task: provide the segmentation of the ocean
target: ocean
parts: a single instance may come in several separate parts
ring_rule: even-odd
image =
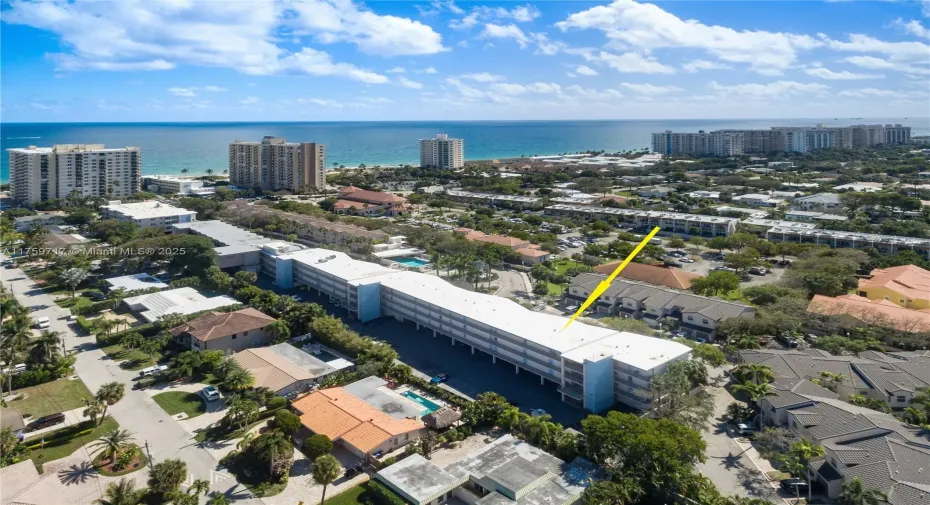
[[[0,148],[86,143],[100,143],[110,147],[139,146],[143,149],[143,174],[180,174],[185,167],[191,175],[201,174],[209,168],[220,174],[228,165],[228,143],[237,140],[260,141],[264,135],[282,136],[289,141],[319,142],[327,145],[327,162],[331,166],[418,164],[419,159],[418,140],[442,133],[464,139],[465,159],[484,159],[554,154],[592,150],[618,151],[651,147],[651,133],[669,130],[684,132],[729,128],[740,129],[761,129],[777,126],[872,124],[902,124],[911,126],[913,135],[930,135],[930,120],[923,118],[878,118],[866,119],[831,118],[827,119],[687,120],[529,121],[429,121],[407,122],[297,122],[211,123],[0,123]],[[9,158],[3,154],[0,169],[0,181],[8,182]]]

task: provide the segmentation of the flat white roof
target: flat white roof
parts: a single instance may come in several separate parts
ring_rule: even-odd
[[[691,352],[690,348],[678,342],[646,336],[628,332],[615,333],[597,341],[562,354],[567,359],[581,363],[586,360],[597,361],[609,356],[615,360],[642,370],[647,371],[668,362],[679,358]]]
[[[133,219],[144,219],[160,217],[177,216],[186,215],[195,216],[196,212],[176,207],[156,201],[150,199],[150,201],[127,203],[112,203],[101,207],[110,211],[116,212]]]
[[[351,284],[363,284],[372,278],[386,275],[397,274],[399,271],[378,264],[356,260],[341,252],[323,249],[308,249],[288,254],[281,257],[290,257],[295,261],[331,275]]]
[[[193,288],[186,287],[171,290],[125,298],[124,302],[149,322],[157,321],[164,314],[180,314],[185,315],[230,305],[240,305],[238,301],[225,295],[207,298]]]
[[[222,221],[214,220],[206,221],[195,221],[187,223],[180,223],[173,225],[173,228],[181,230],[191,230],[201,235],[208,237],[217,242],[225,246],[240,245],[249,245],[260,246],[272,243],[276,243],[280,242],[226,223]]]
[[[122,288],[128,291],[156,288],[168,288],[167,284],[148,274],[143,273],[122,276],[104,280],[109,285],[111,290]]]
[[[563,331],[567,318],[529,310],[508,299],[461,289],[434,275],[414,272],[399,272],[381,279],[382,285],[471,319],[559,352],[564,352],[595,341],[617,332],[613,330],[588,325],[576,321]]]

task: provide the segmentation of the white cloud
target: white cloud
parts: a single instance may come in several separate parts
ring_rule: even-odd
[[[431,66],[424,69],[419,70],[415,71],[418,73],[433,74],[435,74],[439,72],[433,67]]]
[[[227,89],[219,86],[212,85],[208,85],[200,88],[204,91],[213,92],[223,92]]]
[[[694,73],[703,70],[721,70],[732,69],[732,67],[722,63],[699,59],[688,62],[682,65],[682,69],[690,73]]]
[[[306,99],[304,98],[300,98],[296,102],[303,104],[310,104],[328,108],[342,108],[345,106],[343,103],[330,99],[310,98]]]
[[[387,56],[435,54],[446,50],[443,45],[441,35],[425,24],[408,18],[389,15],[380,15],[368,10],[363,10],[349,0],[305,0],[286,4],[297,14],[288,21],[297,34],[311,33],[322,43],[346,42],[354,44],[365,53]]]
[[[819,83],[803,83],[792,81],[777,81],[764,84],[752,83],[732,85],[722,85],[713,81],[709,84],[709,88],[727,97],[736,97],[741,96],[751,98],[783,98],[798,94],[816,94],[830,89],[830,87]]]
[[[285,72],[323,76],[337,76],[372,84],[379,84],[388,82],[388,77],[360,68],[348,63],[334,63],[328,53],[305,47],[300,52],[289,55],[281,61],[281,70]]]
[[[420,89],[423,87],[422,83],[411,80],[401,76],[402,77],[398,77],[397,81],[400,86],[413,89]]]
[[[809,36],[778,32],[738,30],[718,25],[707,25],[695,20],[684,20],[652,4],[641,4],[631,0],[617,0],[609,5],[597,6],[571,15],[565,20],[555,25],[562,30],[579,29],[594,29],[602,31],[615,45],[647,52],[667,48],[681,48],[702,50],[720,60],[732,63],[746,63],[754,70],[763,70],[769,72],[786,69],[795,64],[798,52],[823,45],[821,41]]]
[[[900,96],[900,92],[895,90],[871,88],[862,88],[864,89],[852,90],[845,90],[838,93],[838,96],[847,97],[891,97]]]
[[[406,71],[407,70],[403,67],[397,66],[385,71],[388,73],[405,73]]]
[[[874,79],[883,78],[886,76],[879,74],[867,74],[855,73],[847,71],[833,71],[823,67],[812,68],[804,69],[804,72],[812,76],[828,80],[851,80]]]
[[[485,28],[479,36],[481,38],[514,39],[522,49],[528,45],[529,40],[522,30],[514,24],[505,25],[489,24],[485,24]]]
[[[630,83],[624,82],[619,85],[638,94],[652,96],[681,91],[685,91],[683,89],[675,86],[660,86],[647,83]]]
[[[280,3],[274,0],[254,0],[247,2],[222,2],[123,0],[117,2],[35,2],[13,1],[4,12],[4,22],[25,25],[54,33],[67,52],[49,54],[48,58],[60,70],[151,71],[172,69],[179,65],[226,68],[253,75],[281,73],[305,73],[313,75],[342,75],[366,82],[387,82],[386,78],[348,64],[334,63],[328,54],[308,47],[293,53],[278,46],[280,30],[286,25],[294,31],[306,31],[324,42],[344,41],[356,44],[362,51],[385,55],[412,54],[432,54],[443,50],[440,36],[426,25],[404,18],[378,15],[358,8],[348,0]],[[307,69],[308,54],[316,61],[325,60],[334,70],[322,72]]]
[[[914,74],[925,75],[930,74],[930,67],[913,65],[907,63],[903,63],[872,56],[851,56],[843,60],[861,68],[873,70],[880,70],[897,71],[909,74]]]
[[[571,72],[566,72],[565,76],[572,78],[576,78],[577,76],[577,75]]]
[[[537,46],[537,54],[548,55],[553,55],[558,53],[567,49],[567,45],[563,42],[549,39],[545,33],[530,33],[530,37]]]
[[[580,55],[587,61],[606,65],[615,70],[622,73],[670,74],[674,74],[676,70],[672,67],[661,63],[651,57],[635,53],[627,53],[617,54],[604,51],[580,50],[569,50],[570,53]]]
[[[126,104],[109,102],[105,100],[99,100],[97,103],[97,107],[102,110],[110,112],[117,111],[127,111],[132,109]]]
[[[486,72],[479,73],[469,73],[459,76],[463,79],[472,80],[478,82],[495,82],[505,80],[503,76]]]
[[[892,42],[883,41],[867,35],[857,34],[850,34],[847,41],[828,40],[828,47],[835,50],[862,53],[876,53],[884,55],[892,62],[903,63],[909,63],[925,65],[928,63],[928,54],[930,54],[930,45],[916,41]]]
[[[454,29],[459,30],[464,30],[472,28],[483,22],[490,21],[504,21],[511,20],[518,23],[526,23],[532,21],[541,15],[539,9],[532,5],[528,4],[527,5],[519,6],[508,9],[501,7],[494,8],[485,6],[474,7],[469,14],[461,18],[450,21],[449,26]]]
[[[580,65],[575,68],[575,73],[580,75],[591,76],[595,76],[600,74],[597,71],[585,65]]]
[[[930,38],[930,28],[924,27],[920,21],[916,20],[912,20],[905,22],[901,17],[895,20],[894,24],[901,27],[905,32],[923,38]]]
[[[189,88],[173,87],[168,89],[168,92],[175,96],[179,97],[188,98],[192,98],[196,96],[195,88]]]
[[[261,103],[261,99],[257,97],[251,96],[250,96],[243,99],[239,100],[240,105],[247,105],[245,106],[253,105]]]
[[[492,83],[489,87],[490,90],[499,93],[507,95],[519,95],[527,92],[529,90],[524,86],[519,84],[509,83]]]

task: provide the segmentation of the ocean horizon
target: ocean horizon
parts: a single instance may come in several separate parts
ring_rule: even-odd
[[[315,142],[327,145],[327,168],[338,166],[419,164],[418,140],[440,133],[463,139],[465,159],[473,160],[557,154],[593,150],[618,151],[651,148],[651,133],[669,130],[683,132],[723,129],[763,129],[775,126],[841,126],[855,124],[900,124],[912,127],[912,135],[930,135],[930,118],[902,118],[683,119],[617,120],[582,120],[406,121],[296,122],[240,122],[0,123],[0,149],[61,144],[104,144],[108,147],[140,146],[143,154],[143,174],[179,175],[186,168],[191,176],[202,174],[209,168],[220,174],[228,168],[228,144],[236,140],[259,141],[266,135],[281,136],[292,142]],[[3,156],[0,166],[0,183],[9,180],[9,156]]]

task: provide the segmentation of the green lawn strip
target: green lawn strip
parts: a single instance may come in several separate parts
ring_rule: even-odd
[[[554,262],[555,272],[560,275],[564,275],[569,268],[575,268],[583,266],[583,264],[573,260],[563,259]]]
[[[362,484],[346,490],[339,494],[331,497],[327,496],[326,505],[364,505],[365,502],[360,499],[363,494],[367,492],[367,488]]]
[[[66,436],[56,439],[51,439],[57,433],[69,430],[75,434],[89,427],[91,423],[89,420],[79,424],[44,434],[45,442],[42,448],[35,448],[31,450],[30,456],[39,472],[42,473],[42,465],[47,462],[67,457],[83,446],[99,438],[105,434],[119,428],[119,424],[109,415],[99,426],[94,427],[90,433],[79,436]],[[41,441],[42,436],[26,440],[26,445],[32,445]]]
[[[138,370],[155,365],[161,358],[161,354],[157,352],[151,358],[145,353],[137,349],[125,349],[119,343],[101,348],[102,351],[115,361],[122,362],[121,367],[128,370]]]
[[[93,397],[91,393],[81,380],[72,380],[64,378],[35,386],[14,391],[14,393],[25,393],[27,397],[21,400],[8,401],[9,408],[17,409],[23,416],[30,415],[34,418],[78,408],[84,406],[84,399]]]
[[[183,412],[187,414],[188,418],[192,418],[200,415],[204,413],[206,409],[202,399],[198,394],[194,393],[178,391],[170,391],[157,394],[153,396],[153,400],[167,413],[172,416]]]
[[[148,461],[146,456],[141,448],[133,444],[137,452],[138,460],[136,466],[130,466],[119,471],[113,472],[109,471],[102,465],[101,461],[103,457],[103,452],[98,453],[94,458],[92,463],[97,472],[104,476],[114,477],[128,474],[144,468]]]

